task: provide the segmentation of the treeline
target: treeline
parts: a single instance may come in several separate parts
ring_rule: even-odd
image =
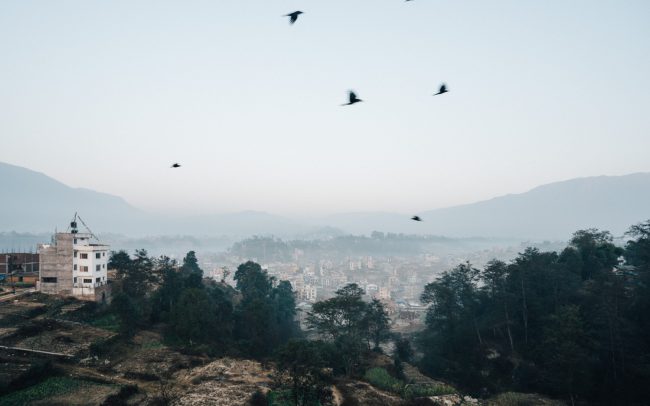
[[[369,236],[362,236],[348,235],[325,239],[284,241],[274,237],[261,237],[257,236],[237,242],[230,248],[229,253],[244,258],[256,258],[261,261],[270,262],[274,261],[285,262],[290,261],[298,249],[307,256],[316,257],[341,258],[348,256],[374,255],[378,256],[407,255],[417,255],[426,252],[444,252],[455,249],[483,249],[493,247],[495,240],[477,238],[455,239],[440,236],[422,235],[411,235],[391,233],[386,233],[375,231]]]
[[[299,335],[299,327],[295,321],[296,312],[294,295],[288,281],[278,282],[267,274],[257,263],[249,262],[240,265],[235,273],[236,289],[222,282],[205,279],[193,251],[188,252],[181,264],[165,256],[150,258],[145,250],[137,250],[133,258],[125,251],[113,252],[108,267],[117,270],[117,280],[113,287],[113,296],[110,309],[118,318],[120,334],[128,338],[141,329],[162,324],[168,343],[187,350],[215,355],[227,354],[255,358],[266,357],[292,337]]]
[[[592,229],[576,232],[567,247],[559,253],[528,248],[510,263],[493,260],[482,271],[464,263],[447,272],[425,287],[421,300],[430,305],[426,320],[426,329],[420,334],[418,342],[423,355],[419,366],[429,374],[450,380],[477,394],[513,390],[525,392],[541,392],[576,402],[607,404],[644,404],[650,397],[650,251],[650,221],[631,227],[627,235],[631,238],[625,247],[615,246],[609,232]]]

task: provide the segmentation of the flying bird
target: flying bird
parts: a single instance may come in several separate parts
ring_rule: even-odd
[[[349,94],[349,101],[348,103],[342,104],[342,106],[351,105],[356,104],[354,103],[362,102],[363,100],[358,98],[356,94],[352,91],[350,91]]]
[[[411,220],[412,220],[420,222],[423,220],[418,216],[416,215],[412,217]]]
[[[434,94],[434,96],[437,95],[443,94],[447,92],[448,92],[446,85],[446,84],[442,83],[440,87],[438,93]]]
[[[171,165],[171,168],[178,168],[182,166],[178,163],[175,163]]]
[[[288,17],[290,17],[290,24],[294,24],[297,20],[300,14],[304,14],[303,13],[302,11],[295,11],[293,12],[283,16]]]

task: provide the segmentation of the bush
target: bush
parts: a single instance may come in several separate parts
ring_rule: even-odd
[[[266,396],[262,391],[258,390],[254,392],[249,401],[249,405],[252,406],[266,406],[268,405],[268,401]]]
[[[117,394],[109,395],[101,405],[102,406],[117,406],[128,405],[127,400],[133,395],[139,392],[139,389],[137,385],[127,385],[120,388],[120,390]]]
[[[413,399],[422,397],[426,397],[446,395],[453,394],[457,392],[453,387],[446,385],[438,385],[418,384],[416,385],[405,385],[402,391],[401,396],[406,399]]]
[[[408,384],[392,376],[384,368],[372,368],[365,373],[365,379],[374,386],[379,388],[399,395],[405,399],[412,399],[422,397],[438,396],[456,393],[456,390],[452,387],[447,385],[419,384]]]
[[[65,377],[52,377],[38,384],[25,389],[14,392],[0,398],[0,406],[15,406],[31,404],[36,401],[50,398],[72,392],[81,388],[91,388],[99,384]]]
[[[120,341],[121,337],[119,335],[115,335],[104,339],[100,339],[93,342],[89,347],[90,354],[96,356],[105,356],[111,353],[115,345]]]
[[[368,382],[377,387],[381,389],[395,393],[401,393],[404,386],[404,382],[397,379],[391,376],[385,369],[381,368],[370,368],[366,373],[364,377]]]

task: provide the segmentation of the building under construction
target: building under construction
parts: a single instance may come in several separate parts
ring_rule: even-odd
[[[110,290],[107,275],[107,269],[110,246],[99,243],[97,239],[91,232],[81,233],[77,232],[76,216],[71,225],[71,232],[55,233],[52,243],[48,244],[39,244],[38,249],[40,257],[40,276],[37,288],[41,293],[74,296],[82,300],[100,301],[104,302],[110,299]]]

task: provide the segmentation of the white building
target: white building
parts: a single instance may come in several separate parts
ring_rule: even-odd
[[[391,298],[390,288],[383,286],[379,288],[379,289],[376,297],[380,300],[390,300]]]
[[[95,296],[95,288],[99,288],[107,284],[107,268],[110,246],[102,244],[91,243],[89,234],[75,234],[73,241],[73,296]]]
[[[92,234],[74,233],[56,233],[52,244],[41,244],[38,248],[41,262],[37,289],[43,293],[74,296],[84,300],[103,301],[109,300],[109,291],[107,277],[107,268],[110,246],[91,242]]]
[[[299,299],[310,302],[315,302],[317,298],[317,290],[316,286],[310,285],[305,285],[298,290],[298,295]]]

